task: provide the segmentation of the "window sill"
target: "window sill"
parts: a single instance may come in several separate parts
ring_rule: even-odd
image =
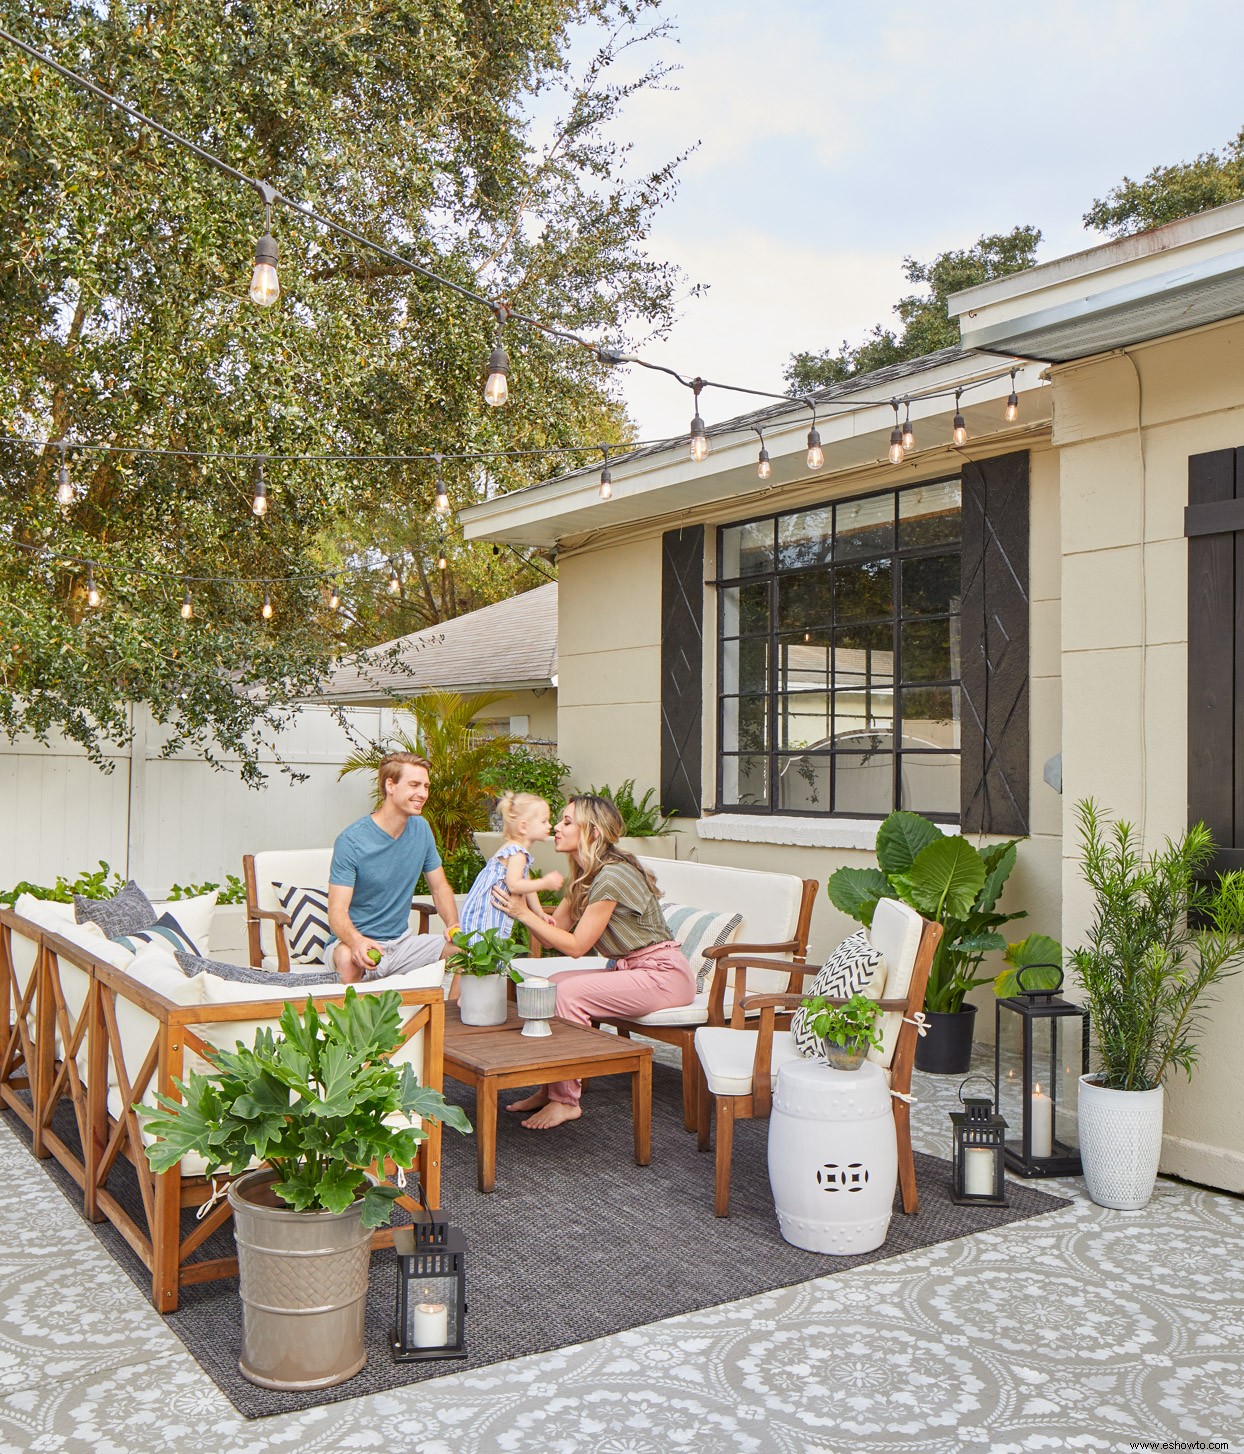
[[[722,813],[697,819],[696,828],[700,839],[817,848],[829,848],[873,851],[881,819],[826,819],[798,816],[763,815]],[[944,834],[951,836],[959,832],[957,824],[937,824]]]

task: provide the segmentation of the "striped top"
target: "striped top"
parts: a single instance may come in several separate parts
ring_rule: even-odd
[[[652,945],[671,941],[672,935],[660,909],[657,896],[642,871],[625,862],[608,862],[597,874],[588,889],[587,904],[609,899],[615,901],[616,907],[594,947],[596,952],[610,958],[621,958]]]
[[[460,930],[473,938],[484,930],[500,929],[506,937],[512,937],[514,920],[496,907],[491,898],[494,886],[505,883],[507,860],[518,853],[524,857],[524,877],[532,864],[531,855],[517,843],[507,842],[487,862],[474,881],[460,912],[459,921]]]

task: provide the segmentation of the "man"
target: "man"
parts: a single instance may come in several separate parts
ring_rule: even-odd
[[[328,916],[332,936],[324,951],[325,963],[334,969],[343,983],[359,982],[369,971],[375,979],[442,961],[449,948],[447,941],[458,925],[457,908],[429,825],[420,817],[430,793],[430,763],[406,751],[386,754],[379,767],[379,789],[383,800],[377,810],[349,825],[336,839],[329,873]],[[408,928],[413,890],[421,874],[425,875],[437,911],[446,926],[444,934],[417,934]]]

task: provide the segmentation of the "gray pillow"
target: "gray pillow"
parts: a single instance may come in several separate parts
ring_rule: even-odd
[[[181,951],[175,953],[174,958],[185,975],[191,977],[206,973],[223,980],[240,983],[270,985],[276,990],[283,990],[291,986],[303,986],[339,982],[337,974],[330,970],[282,973],[219,961]]]
[[[149,899],[134,881],[130,879],[109,899],[92,899],[76,894],[73,900],[76,922],[80,924],[90,922],[97,924],[108,938],[136,934],[151,928],[158,916]]]

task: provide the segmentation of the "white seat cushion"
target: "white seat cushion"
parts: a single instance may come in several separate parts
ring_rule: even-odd
[[[696,1031],[695,1045],[711,1094],[725,1096],[745,1096],[752,1093],[754,1061],[758,1036],[757,1031],[705,1026]],[[784,1063],[804,1061],[789,1031],[777,1031],[773,1037],[771,1072],[771,1088],[776,1086],[778,1072]],[[888,1085],[890,1078],[889,1068],[882,1067]]]

